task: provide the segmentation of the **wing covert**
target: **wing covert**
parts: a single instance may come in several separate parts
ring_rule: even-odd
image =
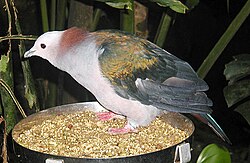
[[[103,39],[97,41],[104,52],[99,57],[99,61],[102,73],[110,82],[117,93],[124,98],[141,101],[142,104],[153,105],[159,108],[174,111],[192,113],[210,113],[211,111],[209,107],[213,104],[202,91],[208,90],[207,84],[201,79],[199,79],[197,75],[187,62],[183,61],[148,41],[120,31],[109,31],[100,31],[96,33],[100,36],[109,36],[107,37],[99,37]]]

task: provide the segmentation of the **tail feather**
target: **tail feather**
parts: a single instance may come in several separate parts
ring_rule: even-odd
[[[232,144],[230,140],[227,136],[223,130],[210,114],[194,114],[193,116],[205,123],[208,124],[209,127],[212,128],[213,131],[223,140],[230,144]]]

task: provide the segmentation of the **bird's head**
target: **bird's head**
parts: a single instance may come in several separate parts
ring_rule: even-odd
[[[24,54],[24,58],[28,58],[33,56],[37,56],[47,60],[56,66],[55,64],[56,60],[65,55],[70,51],[74,51],[71,49],[75,47],[73,46],[79,45],[85,38],[88,32],[79,28],[73,27],[63,31],[55,31],[47,32],[41,35],[35,42],[33,47],[28,51]]]
[[[54,31],[50,32],[47,32],[40,36],[35,42],[34,46],[28,51],[24,54],[24,58],[32,57],[33,56],[37,56],[47,60],[51,62],[55,58],[58,53],[58,51],[60,43],[61,38],[63,34],[63,31]]]

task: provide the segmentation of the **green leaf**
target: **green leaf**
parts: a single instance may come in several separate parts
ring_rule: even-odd
[[[106,2],[106,4],[112,7],[120,9],[125,9],[132,10],[132,3],[130,2],[124,2],[118,3]]]
[[[8,56],[4,55],[1,55],[0,62],[0,72],[6,72],[7,68],[7,67],[9,60]]]
[[[249,61],[250,59],[250,54],[240,54],[232,57],[236,60],[245,60],[245,59]]]
[[[179,5],[173,5],[168,7],[170,7],[170,8],[176,12],[181,13],[186,13],[186,11],[188,8],[187,7],[183,7]]]
[[[235,83],[231,85],[226,86],[223,91],[228,107],[230,107],[240,101],[244,99],[249,96],[250,96],[250,79],[245,79],[247,80],[242,80]]]
[[[241,55],[233,56],[234,60],[229,63],[225,65],[224,76],[225,74],[227,80],[230,80],[228,86],[225,87],[223,91],[225,99],[227,103],[228,107],[230,107],[236,104],[237,103],[241,102],[241,104],[237,106],[238,107],[234,110],[240,113],[248,122],[250,125],[250,101],[246,98],[250,98],[250,81],[249,77],[250,73],[250,54],[239,54]]]
[[[186,11],[188,8],[182,3],[178,0],[151,0],[149,1],[154,2],[163,7],[169,7],[173,10],[179,13],[186,13]],[[132,10],[133,8],[132,0],[97,0],[95,1],[103,2],[112,7],[120,9],[127,9]]]
[[[130,0],[97,0],[95,1],[103,2],[112,7],[120,9],[125,9],[132,10],[132,1]]]
[[[1,108],[4,108],[3,115],[6,121],[7,127],[7,132],[8,134],[15,125],[17,120],[16,119],[16,108],[11,96],[9,96],[9,92],[6,88],[6,86],[10,89],[9,90],[13,91],[14,89],[13,70],[12,72],[13,66],[12,68],[12,63],[11,56],[9,59],[9,56],[2,55],[1,58],[1,65],[4,65],[4,70],[1,69],[0,73],[1,78],[0,91],[1,96],[0,97],[1,104],[3,107]],[[4,88],[5,88],[5,89],[1,89]]]
[[[169,7],[173,10],[179,13],[186,13],[186,11],[188,8],[182,3],[178,0],[151,0],[149,1],[154,2],[163,7]]]
[[[234,56],[234,61],[232,61],[229,63],[225,65],[224,75],[225,75],[227,80],[230,80],[229,84],[231,84],[238,80],[243,78],[249,75],[250,75],[250,54],[239,54],[241,55]]]
[[[25,93],[25,97],[28,102],[30,108],[32,108],[35,104],[37,99],[36,98],[35,94],[33,94],[29,91],[28,93]]]
[[[214,144],[210,144],[204,148],[200,154],[198,158],[197,163],[231,163],[230,153],[229,153],[228,149],[222,146],[221,146]]]
[[[238,106],[235,110],[235,111],[239,112],[247,121],[249,125],[250,123],[250,106],[249,108],[250,104],[250,101],[246,101],[246,102]]]

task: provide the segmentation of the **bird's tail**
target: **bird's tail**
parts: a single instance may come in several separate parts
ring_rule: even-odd
[[[195,117],[205,123],[209,125],[208,126],[212,128],[215,133],[223,140],[230,144],[232,144],[230,140],[227,136],[223,130],[214,119],[210,114],[191,114]]]

